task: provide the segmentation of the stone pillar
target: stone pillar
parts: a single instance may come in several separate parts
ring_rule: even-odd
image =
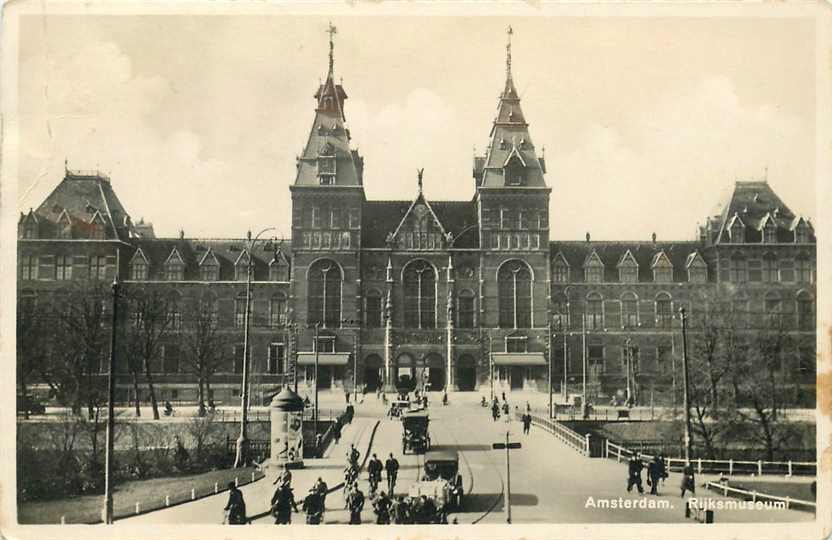
[[[455,378],[453,372],[453,348],[454,326],[454,274],[453,270],[452,256],[449,254],[447,273],[447,285],[448,289],[447,304],[447,334],[446,338],[447,342],[446,353],[446,377],[445,392],[451,392],[455,390]]]
[[[385,304],[385,327],[384,350],[384,368],[385,374],[384,383],[384,391],[390,392],[395,390],[395,382],[392,371],[393,337],[392,333],[393,329],[393,301],[392,297],[393,283],[393,271],[392,262],[389,257],[386,269],[386,276],[387,292]]]

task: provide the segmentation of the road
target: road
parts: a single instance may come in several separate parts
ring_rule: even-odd
[[[680,475],[672,473],[657,497],[626,492],[626,465],[611,460],[586,458],[542,430],[532,426],[531,434],[523,435],[519,422],[493,421],[488,410],[471,400],[461,400],[444,407],[434,398],[430,408],[430,431],[433,447],[458,450],[466,497],[462,512],[449,517],[461,523],[506,523],[504,496],[506,483],[505,452],[492,450],[491,443],[504,441],[507,428],[512,439],[522,443],[521,449],[511,451],[512,523],[684,523],[684,501],[678,494]],[[341,481],[346,449],[351,441],[364,454],[369,447],[383,462],[391,451],[401,463],[396,493],[401,495],[420,476],[421,456],[401,454],[401,425],[398,420],[383,418],[382,405],[373,399],[358,407],[357,419],[346,428],[340,446],[331,448],[322,460],[307,460],[307,468],[294,472],[293,483],[297,499],[301,499],[319,475],[332,487]],[[219,523],[227,496],[219,495],[172,508],[128,519],[121,523]],[[782,522],[813,521],[812,513],[778,509],[760,510],[716,510],[715,522]],[[276,472],[269,472],[266,479],[243,488],[249,515],[266,511]],[[328,495],[325,523],[348,523],[341,491]],[[370,523],[374,518],[369,501],[363,516],[364,523]],[[698,495],[718,501],[726,499],[714,493],[703,491]],[[360,482],[361,489],[368,494],[367,474],[363,471]],[[254,522],[267,525],[273,522],[269,515]],[[295,522],[304,522],[301,514],[295,514]],[[640,508],[640,504],[665,507]],[[608,503],[619,508],[601,507]]]

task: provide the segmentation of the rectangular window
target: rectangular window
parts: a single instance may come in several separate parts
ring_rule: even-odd
[[[351,233],[349,232],[342,232],[341,235],[341,249],[350,249],[351,243]]]
[[[321,228],[321,209],[317,206],[311,206],[311,224],[312,228]]]
[[[136,281],[147,280],[147,264],[142,261],[136,261],[131,265],[130,270],[130,276],[132,280]]]
[[[283,343],[271,343],[268,350],[267,367],[267,373],[272,374],[281,374],[285,372],[285,348]]]
[[[245,325],[246,307],[246,302],[245,298],[239,298],[235,300],[235,327],[241,328]]]
[[[381,296],[376,294],[366,297],[366,307],[365,314],[367,327],[372,328],[380,328],[382,325],[382,300]]]
[[[810,240],[808,228],[803,225],[801,225],[796,228],[795,235],[796,243],[800,243],[802,244],[809,243]]]
[[[740,283],[748,281],[747,280],[746,264],[745,260],[739,259],[734,259],[730,261],[730,281]]]
[[[796,259],[796,277],[798,282],[803,283],[812,283],[812,269],[810,261],[807,259]]]
[[[762,260],[758,259],[748,259],[748,282],[761,282],[763,278],[762,264]]]
[[[71,280],[72,276],[72,265],[73,263],[72,256],[60,255],[55,258],[55,264],[56,272],[55,270],[56,280]]]
[[[335,353],[335,336],[318,336],[318,352],[325,353]]]
[[[89,279],[94,280],[102,280],[106,279],[106,256],[90,256],[89,261]]]
[[[638,266],[623,266],[619,268],[619,278],[622,283],[634,283],[638,281]]]
[[[182,281],[184,278],[184,265],[178,262],[170,262],[165,265],[165,281]]]
[[[653,269],[654,277],[654,282],[661,283],[670,283],[673,281],[672,276],[672,268],[662,267],[658,267]]]
[[[500,235],[499,233],[495,233],[491,235],[491,248],[495,250],[500,249]]]
[[[564,283],[568,282],[569,278],[568,273],[570,269],[566,266],[561,264],[556,264],[553,268],[553,282],[560,283]]]
[[[547,229],[548,227],[548,215],[546,211],[540,211],[538,214],[538,228],[541,229]]]
[[[523,353],[527,352],[527,337],[506,337],[506,352],[513,353]]]
[[[200,275],[201,281],[217,281],[219,277],[219,269],[218,265],[210,264],[206,264],[200,267]]]
[[[794,259],[784,259],[780,261],[780,282],[794,282],[795,280]]]
[[[603,282],[603,267],[598,266],[585,267],[585,281],[588,283],[599,283]]]
[[[518,229],[524,230],[528,228],[528,218],[527,213],[521,210],[518,210]]]
[[[168,373],[178,373],[180,370],[180,353],[179,346],[175,344],[164,345],[164,355],[163,372]]]
[[[243,372],[244,354],[244,345],[240,344],[234,346],[234,361],[233,372],[240,374]]]
[[[349,227],[352,229],[356,229],[360,228],[360,213],[358,208],[349,208]]]
[[[21,279],[26,280],[33,280],[37,279],[38,273],[38,260],[37,256],[33,256],[23,256],[21,259]]]
[[[688,278],[690,282],[697,283],[705,283],[707,280],[707,267],[697,267],[691,266],[688,271]]]
[[[508,208],[500,207],[500,229],[508,229],[510,226],[510,214]]]
[[[766,226],[764,229],[764,243],[777,243],[777,231],[776,227],[772,226]]]
[[[772,257],[766,257],[762,262],[762,281],[770,283],[778,282],[778,265],[776,259]]]

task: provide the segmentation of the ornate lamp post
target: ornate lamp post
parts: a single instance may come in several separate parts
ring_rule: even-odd
[[[254,267],[254,258],[253,254],[255,244],[263,233],[275,230],[275,228],[267,228],[262,230],[252,239],[250,230],[247,234],[247,248],[248,262],[247,269],[245,311],[244,316],[244,332],[241,400],[241,422],[240,435],[237,440],[234,468],[244,467],[247,455],[247,415],[249,403],[249,348],[250,313],[252,278]]]

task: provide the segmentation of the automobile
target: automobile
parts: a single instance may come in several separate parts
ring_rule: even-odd
[[[17,411],[21,413],[26,412],[30,414],[45,414],[45,405],[31,396],[25,396],[17,395]]]
[[[408,495],[411,501],[421,501],[413,507],[414,521],[421,524],[436,523],[447,523],[449,511],[460,511],[462,502],[462,479],[458,472],[459,466],[459,457],[457,452],[453,450],[429,450],[425,455],[424,459],[423,474],[419,480],[411,485],[408,491]]]
[[[416,453],[422,453],[426,451],[430,448],[430,437],[428,432],[429,418],[427,412],[421,411],[415,412],[411,411],[401,415],[401,419],[403,428],[402,441],[402,453],[405,454],[410,450]]]
[[[423,467],[425,477],[430,481],[441,480],[447,483],[449,498],[446,502],[448,508],[457,510],[461,508],[463,491],[462,478],[459,472],[459,454],[456,450],[432,449],[425,454]]]

